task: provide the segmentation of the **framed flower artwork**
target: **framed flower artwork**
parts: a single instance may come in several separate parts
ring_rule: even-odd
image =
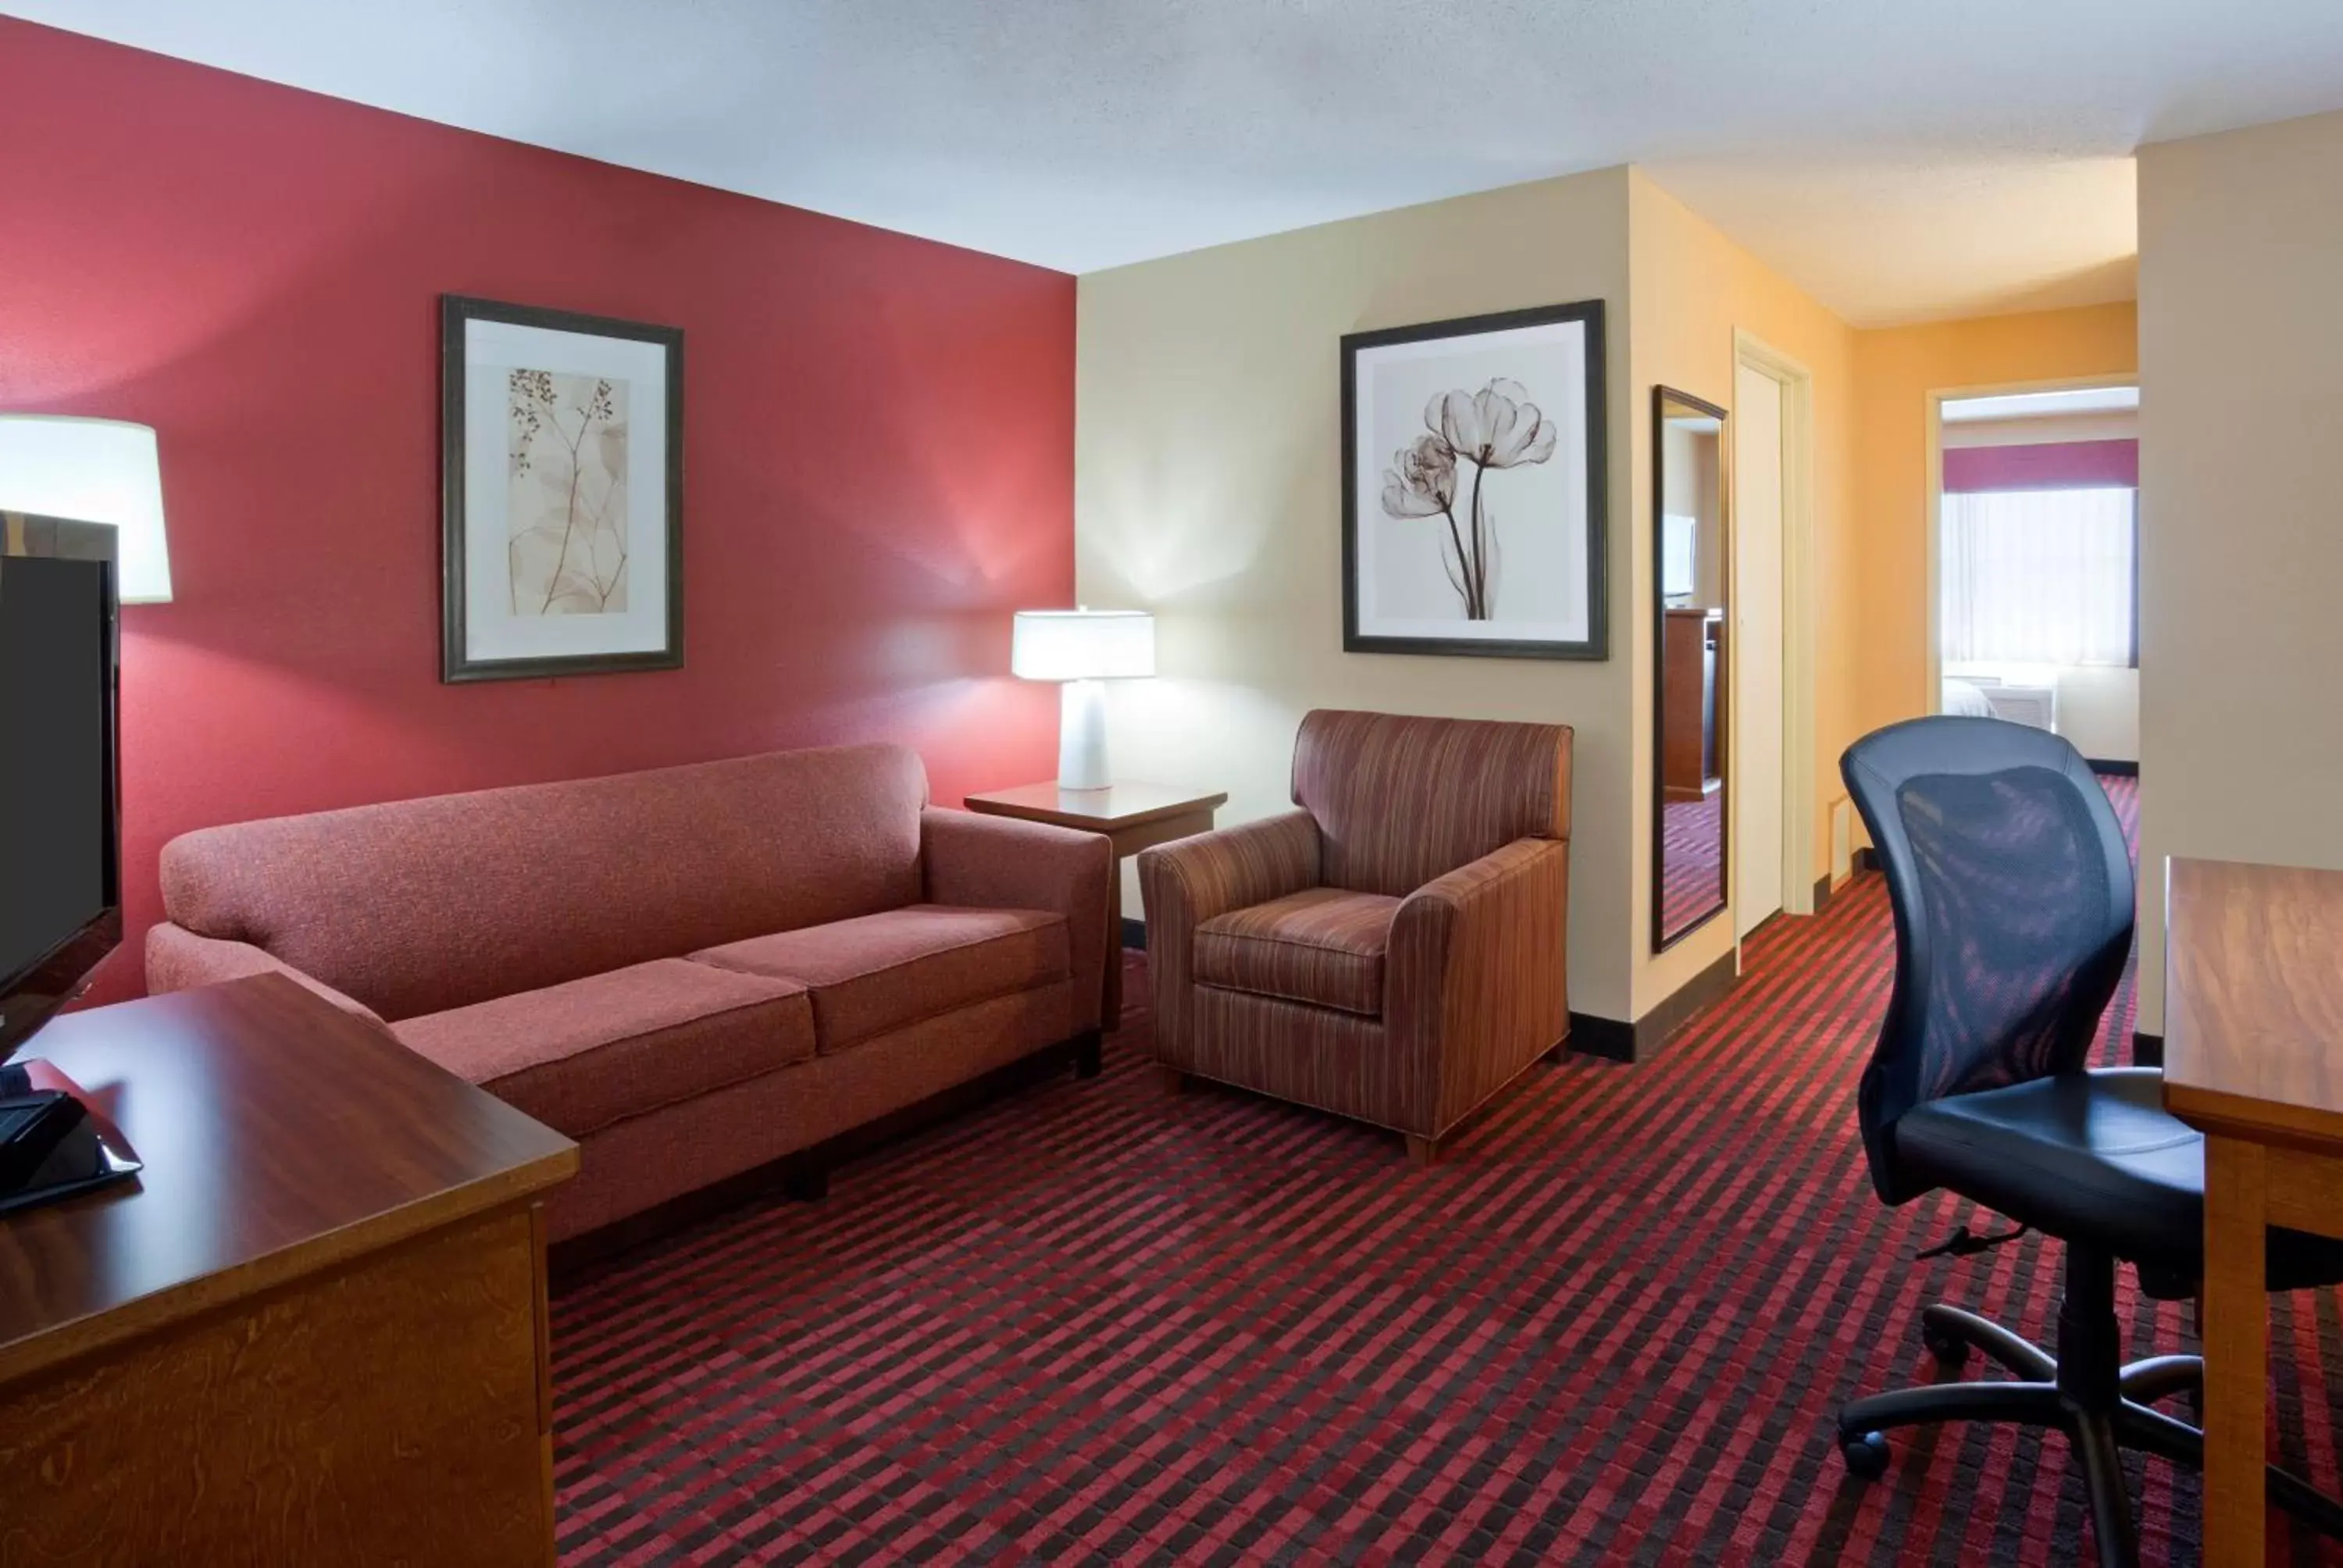
[[[1607,509],[1604,305],[1595,300],[1350,335],[1342,338],[1344,649],[1348,651],[1588,659],[1607,658],[1604,532]]]
[[[452,682],[679,668],[683,661],[681,540],[682,335],[680,329],[447,295],[442,298],[443,597],[442,680]]]

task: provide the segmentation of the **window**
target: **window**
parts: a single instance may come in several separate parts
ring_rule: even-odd
[[[1947,661],[2128,666],[2137,664],[2136,611],[2137,489],[2127,487],[1954,492],[1944,497],[1941,535],[1942,657]]]

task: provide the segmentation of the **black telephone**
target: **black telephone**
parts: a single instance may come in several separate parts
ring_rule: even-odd
[[[56,1186],[87,1181],[106,1172],[108,1164],[97,1131],[82,1102],[73,1095],[55,1089],[35,1089],[21,1067],[0,1067],[0,1202],[16,1195]]]

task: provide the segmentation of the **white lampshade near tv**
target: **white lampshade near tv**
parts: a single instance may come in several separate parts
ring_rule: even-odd
[[[1149,613],[1131,611],[1077,610],[1020,611],[1013,617],[1012,672],[1021,678],[1061,682],[1061,728],[1058,785],[1066,789],[1098,789],[1109,786],[1103,682],[1109,679],[1152,677],[1155,672],[1154,620]]]
[[[0,414],[0,510],[112,525],[117,528],[117,587],[123,603],[162,603],[173,598],[155,432],[150,427],[117,421],[58,416]]]

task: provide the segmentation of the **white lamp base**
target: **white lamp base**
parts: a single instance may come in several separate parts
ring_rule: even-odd
[[[1057,783],[1061,789],[1102,789],[1110,785],[1105,720],[1105,682],[1098,679],[1078,679],[1062,682],[1061,749]]]

